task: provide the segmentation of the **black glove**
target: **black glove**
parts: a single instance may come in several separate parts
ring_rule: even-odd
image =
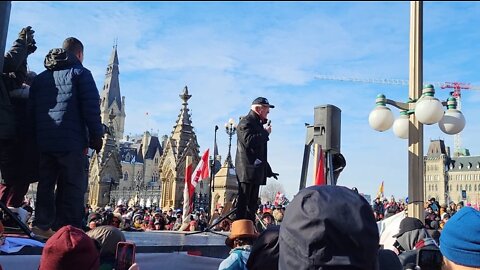
[[[90,148],[95,150],[98,154],[102,148],[103,144],[103,142],[102,137],[91,137],[89,141],[89,146]]]
[[[26,43],[28,47],[28,54],[30,54],[34,52],[37,48],[35,44],[36,44],[36,42],[34,38],[34,35],[35,31],[31,29],[33,28],[31,26],[27,26],[20,31],[19,35],[19,39],[24,40]]]
[[[278,179],[279,174],[277,173],[272,173],[272,177],[276,179],[277,181]]]
[[[35,44],[36,44],[35,40],[33,40],[32,43],[29,43],[28,46],[27,50],[28,54],[31,54],[36,51],[37,48]]]

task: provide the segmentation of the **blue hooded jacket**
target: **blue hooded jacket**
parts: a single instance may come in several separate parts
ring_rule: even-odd
[[[33,130],[36,136],[39,150],[43,152],[71,151],[84,149],[88,147],[89,138],[103,137],[103,127],[101,123],[100,108],[100,97],[91,72],[83,66],[77,57],[63,49],[51,49],[44,61],[45,70],[36,77],[30,89],[29,102],[29,112],[33,120]]]

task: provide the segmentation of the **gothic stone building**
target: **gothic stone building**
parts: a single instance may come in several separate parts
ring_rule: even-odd
[[[185,178],[185,160],[187,156],[191,156],[193,169],[197,166],[200,159],[199,148],[188,107],[188,101],[191,97],[186,86],[180,95],[182,106],[170,137],[165,135],[161,138],[146,132],[139,138],[131,138],[127,136],[123,142],[125,121],[125,98],[120,95],[118,49],[115,45],[107,68],[105,80],[101,95],[101,110],[102,122],[114,132],[104,138],[104,149],[98,154],[94,153],[90,161],[89,174],[89,184],[86,198],[90,205],[102,207],[107,204],[139,205],[143,207],[182,208],[183,204],[183,193]],[[217,188],[215,204],[224,204],[235,196],[231,193],[236,192],[231,174],[232,168],[225,168],[218,176]],[[207,179],[200,182],[196,188],[196,207],[207,207],[210,196],[210,183]],[[215,173],[220,167],[216,160]]]
[[[424,178],[425,182],[424,191],[424,200],[426,201],[432,197],[441,203],[448,203],[453,200],[456,203],[460,201],[474,205],[479,203],[480,197],[480,156],[465,156],[451,157],[449,148],[445,147],[444,140],[434,140],[430,142],[427,154],[424,158]]]
[[[164,209],[172,208],[179,209],[183,208],[183,195],[185,184],[185,178],[186,156],[192,156],[192,167],[195,169],[200,159],[199,152],[199,147],[194,129],[192,125],[191,116],[188,107],[188,100],[191,98],[186,85],[179,96],[183,103],[175,125],[174,126],[170,137],[167,138],[164,144],[164,152],[160,159],[158,166],[161,183],[161,208]],[[200,181],[195,190],[195,194],[203,194],[203,198],[208,198],[210,187],[208,181]]]

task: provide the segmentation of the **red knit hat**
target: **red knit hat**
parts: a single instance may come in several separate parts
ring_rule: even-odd
[[[63,269],[76,270],[97,270],[99,267],[99,261],[100,257],[99,252],[92,239],[81,230],[70,225],[67,225],[58,230],[46,243],[43,249],[40,264],[39,270],[59,270]]]

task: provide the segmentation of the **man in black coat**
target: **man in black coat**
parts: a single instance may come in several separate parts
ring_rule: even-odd
[[[244,117],[242,117],[237,127],[237,149],[235,161],[235,166],[238,184],[238,199],[236,207],[236,219],[249,219],[255,222],[255,216],[258,206],[259,185],[266,185],[266,177],[273,177],[277,179],[278,174],[273,172],[267,160],[267,144],[271,131],[271,127],[267,117],[271,108],[274,108],[265,97],[258,97],[252,103],[250,112]]]

